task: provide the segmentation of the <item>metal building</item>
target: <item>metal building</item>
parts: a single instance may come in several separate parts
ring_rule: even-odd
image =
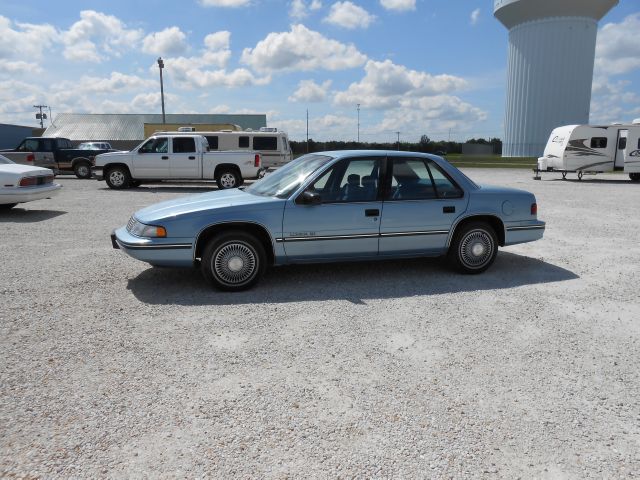
[[[508,72],[504,125],[503,156],[528,156],[537,157],[542,155],[549,134],[556,126],[572,124],[588,124],[595,54],[597,23],[611,8],[618,4],[618,0],[494,0],[494,15],[509,31]]]
[[[34,127],[0,123],[0,149],[11,149],[17,147],[22,140],[26,137],[35,136],[40,136],[44,130],[39,128]]]
[[[162,124],[162,114],[97,114],[63,113],[57,115],[52,125],[44,132],[43,136],[48,136],[68,138],[75,143],[90,141],[109,141],[114,148],[127,150],[134,147],[146,138],[144,128],[146,124]],[[234,124],[246,129],[258,130],[262,127],[266,127],[266,114],[166,114],[166,123],[183,125],[196,124]]]

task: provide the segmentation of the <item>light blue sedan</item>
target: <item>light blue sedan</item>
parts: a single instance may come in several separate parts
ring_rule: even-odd
[[[465,273],[481,273],[493,263],[499,247],[542,239],[546,223],[537,220],[537,204],[533,194],[520,190],[477,185],[445,160],[434,155],[396,151],[335,151],[309,154],[295,160],[246,188],[211,192],[158,203],[136,212],[125,226],[112,232],[112,244],[134,258],[158,266],[197,266],[214,286],[227,291],[243,290],[256,284],[268,266],[301,263],[367,260],[447,255],[458,270]]]

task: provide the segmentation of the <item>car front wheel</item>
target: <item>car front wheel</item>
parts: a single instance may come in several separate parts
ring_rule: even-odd
[[[492,227],[483,222],[474,222],[463,226],[456,232],[449,251],[449,257],[454,266],[461,272],[469,274],[476,274],[485,271],[494,261],[497,254],[498,247],[498,243],[496,234]]]
[[[266,255],[263,245],[253,236],[240,231],[232,231],[214,237],[205,248],[201,263],[201,270],[205,278],[217,288],[226,291],[239,291],[248,289],[256,283],[264,273],[266,269]]]
[[[77,177],[81,179],[87,179],[91,178],[91,168],[90,164],[83,161],[78,163],[77,163],[74,168],[74,172],[76,176]]]
[[[130,175],[127,169],[123,167],[118,166],[110,168],[105,176],[105,179],[108,186],[113,189],[124,189],[129,187],[131,179]]]

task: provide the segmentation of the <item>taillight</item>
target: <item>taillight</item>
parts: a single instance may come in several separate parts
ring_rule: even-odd
[[[19,181],[19,186],[22,187],[32,186],[37,184],[37,177],[24,177]]]
[[[532,203],[531,206],[531,214],[532,216],[536,216],[537,214],[537,203]]]
[[[260,167],[261,160],[260,155],[261,154],[255,154],[254,161],[254,167]]]
[[[26,161],[29,162],[34,162],[35,158],[34,154],[29,154],[28,156],[27,154]]]

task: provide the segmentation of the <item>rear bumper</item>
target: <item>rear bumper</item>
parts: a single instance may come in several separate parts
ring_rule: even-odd
[[[546,227],[546,223],[542,221],[536,220],[529,222],[524,222],[520,224],[507,226],[505,234],[505,246],[529,242],[541,239],[543,238],[544,232]]]
[[[53,184],[45,186],[40,186],[16,188],[15,190],[8,191],[8,188],[0,193],[0,203],[4,204],[23,203],[43,199],[50,198],[58,194],[62,186],[59,184]]]

